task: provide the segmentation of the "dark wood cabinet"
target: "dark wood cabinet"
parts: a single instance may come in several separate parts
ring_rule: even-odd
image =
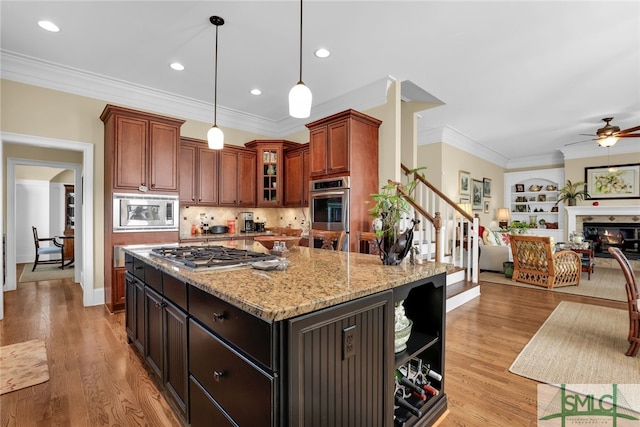
[[[144,356],[147,364],[159,380],[163,379],[164,367],[164,347],[163,314],[164,302],[160,294],[147,286],[145,289],[145,327],[146,331],[145,348]]]
[[[114,193],[150,193],[177,194],[179,189],[179,155],[180,127],[185,121],[173,118],[107,104],[100,117],[104,124],[104,280],[105,305],[111,313],[124,309],[125,296],[124,283],[124,273],[114,265],[114,246],[161,243],[178,240],[179,231],[122,233],[112,232]]]
[[[227,146],[221,150],[209,150],[205,141],[182,137],[180,155],[180,200],[182,205],[231,206],[246,206],[253,207],[256,203],[256,155],[254,150],[245,149],[241,147]]]
[[[256,153],[252,150],[246,150],[239,148],[226,146],[220,153],[220,166],[219,181],[220,205],[225,206],[255,206],[256,202]]]
[[[111,169],[111,175],[113,179],[110,185],[114,189],[130,191],[139,191],[143,187],[149,191],[178,192],[178,155],[180,127],[184,121],[108,105],[102,113],[101,118],[105,124],[105,161]]]
[[[310,174],[312,178],[346,175],[360,176],[360,172],[370,172],[373,167],[377,169],[378,161],[378,131],[381,121],[354,110],[345,111],[311,123],[306,125],[310,132]]]
[[[178,409],[183,419],[188,419],[188,410],[187,406],[188,400],[188,334],[188,318],[187,314],[169,301],[165,300],[164,315],[164,331],[165,349],[164,353],[165,357],[164,372],[164,384],[170,398]]]
[[[144,335],[145,331],[144,327],[145,323],[144,312],[144,283],[135,278],[131,273],[125,273],[125,292],[126,296],[125,311],[125,322],[128,341],[136,346],[140,354],[144,354]]]
[[[388,426],[394,406],[389,403],[390,391],[393,387],[393,353],[389,348],[394,320],[391,291],[386,291],[293,319],[288,322],[290,373],[290,383],[288,411],[289,425],[296,426],[324,425],[367,426]]]
[[[181,141],[180,150],[179,188],[180,190],[180,201],[182,205],[203,205],[214,206],[218,204],[218,166],[219,150],[209,150],[205,141],[182,137]]]
[[[299,144],[290,141],[280,140],[254,140],[245,144],[245,146],[256,150],[256,158],[257,200],[256,202],[258,207],[281,207],[284,203],[284,180],[286,180],[283,155],[285,151],[299,146]]]
[[[287,207],[305,207],[309,205],[309,161],[310,157],[309,144],[304,144],[303,146],[288,150],[284,154],[284,170],[285,174],[284,191],[284,205]]]

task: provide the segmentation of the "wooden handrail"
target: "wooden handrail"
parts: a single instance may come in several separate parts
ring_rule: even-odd
[[[414,179],[419,181],[426,185],[426,186],[444,200],[456,210],[459,214],[463,216],[470,221],[473,221],[473,216],[460,208],[457,203],[452,200],[431,184],[425,179],[420,174],[414,173]],[[410,174],[411,170],[401,163],[401,168],[406,175]],[[416,207],[414,203],[412,206]],[[423,211],[420,212],[424,215]],[[406,198],[406,192],[405,195]]]

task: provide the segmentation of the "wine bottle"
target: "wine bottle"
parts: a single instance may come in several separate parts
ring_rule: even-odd
[[[425,371],[426,375],[438,381],[442,381],[442,375],[435,371],[431,369],[427,366],[426,368],[425,366]]]
[[[416,384],[407,378],[400,370],[396,369],[395,371],[395,375],[397,379],[399,384],[407,388],[411,391],[416,393],[421,396],[425,394],[424,390]]]
[[[422,385],[425,392],[433,396],[435,396],[439,394],[439,390],[428,384]]]
[[[422,413],[419,409],[412,405],[404,399],[396,394],[395,397],[395,405],[408,411],[413,415],[417,417],[421,417]]]

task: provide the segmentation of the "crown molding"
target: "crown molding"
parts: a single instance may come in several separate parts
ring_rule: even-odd
[[[0,74],[3,79],[101,100],[106,102],[175,117],[200,121],[207,123],[212,121],[214,104],[166,92],[47,61],[42,60],[5,50],[0,50]],[[263,135],[267,137],[280,138],[306,129],[305,124],[349,108],[365,110],[385,103],[389,77],[385,77],[360,88],[356,89],[330,101],[313,107],[312,117],[303,120],[287,117],[280,120],[272,120],[231,109],[219,105],[217,113],[218,125]]]
[[[539,167],[543,166],[547,167],[551,165],[556,165],[564,167],[564,158],[560,152],[558,151],[551,154],[544,154],[513,159],[509,159],[507,163],[507,168],[510,169],[524,168]]]
[[[426,145],[436,143],[444,143],[452,146],[475,156],[483,159],[507,169],[508,158],[485,146],[467,136],[448,126],[421,130],[418,131],[418,145]]]

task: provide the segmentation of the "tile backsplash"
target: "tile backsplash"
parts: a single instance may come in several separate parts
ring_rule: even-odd
[[[227,220],[234,219],[238,220],[241,212],[253,212],[255,222],[266,222],[265,227],[285,227],[290,225],[293,228],[302,228],[308,224],[309,212],[309,208],[241,208],[219,207],[192,206],[188,207],[180,207],[180,237],[185,238],[191,236],[191,231],[192,225],[200,226],[202,217],[206,218],[210,226],[217,225],[227,226]]]

